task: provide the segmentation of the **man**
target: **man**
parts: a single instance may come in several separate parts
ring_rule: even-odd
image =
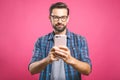
[[[73,33],[69,31],[66,27],[69,20],[69,9],[66,4],[61,2],[57,2],[57,3],[51,5],[50,10],[50,15],[49,17],[54,30],[50,33],[44,36],[39,38],[36,43],[35,46],[33,53],[34,53],[31,61],[29,65],[29,70],[31,73],[32,74],[40,73],[40,77],[39,80],[81,80],[81,74],[89,75],[91,71],[92,66],[91,61],[89,57],[87,43],[85,38],[79,35]],[[54,36],[56,35],[66,35],[67,37],[67,46],[57,46],[59,47],[54,46]]]

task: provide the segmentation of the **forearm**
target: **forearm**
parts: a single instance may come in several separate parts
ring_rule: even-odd
[[[48,60],[49,59],[45,58],[41,60],[33,63],[31,65],[30,63],[29,70],[30,71],[32,75],[40,72],[49,64],[48,61]]]
[[[72,66],[81,73],[85,75],[89,75],[90,71],[91,73],[91,68],[89,64],[85,62],[80,61],[72,57],[71,60],[70,65]]]

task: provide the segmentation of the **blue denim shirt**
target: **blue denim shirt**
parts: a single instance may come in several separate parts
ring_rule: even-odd
[[[87,63],[92,67],[91,61],[89,57],[88,50],[88,46],[85,38],[81,36],[71,32],[67,30],[66,34],[67,36],[67,47],[70,49],[71,55],[72,56],[77,59],[79,60]],[[36,61],[42,60],[44,58],[48,56],[50,50],[54,45],[54,32],[50,33],[46,35],[39,38],[35,44],[34,51],[33,49],[33,54],[30,64]],[[72,67],[72,66],[65,63],[64,64],[65,72],[66,80],[81,80],[81,73],[80,73]],[[52,64],[48,64],[45,69],[40,72],[40,75],[39,80],[50,80],[51,70]]]

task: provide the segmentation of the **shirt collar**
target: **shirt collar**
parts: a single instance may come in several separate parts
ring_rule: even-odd
[[[71,38],[70,35],[71,37],[71,32],[67,29],[66,32],[67,38],[70,39]],[[54,39],[54,34],[55,36],[54,32],[51,32],[49,36],[48,40]]]

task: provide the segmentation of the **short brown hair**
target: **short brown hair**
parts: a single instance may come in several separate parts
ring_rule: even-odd
[[[61,2],[57,2],[57,3],[52,4],[50,8],[49,7],[50,16],[51,14],[53,9],[56,8],[63,8],[67,9],[67,13],[69,16],[69,9],[67,5],[65,3]]]

